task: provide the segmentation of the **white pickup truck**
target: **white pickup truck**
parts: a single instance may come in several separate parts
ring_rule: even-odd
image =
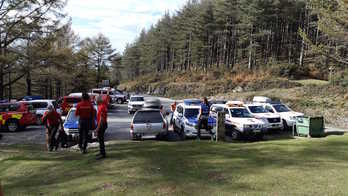
[[[275,102],[270,99],[266,97],[254,97],[253,101],[256,103],[258,103],[262,104],[265,109],[269,112],[272,113],[277,114],[281,117],[284,128],[284,130],[288,130],[292,127],[296,125],[296,121],[298,117],[303,117],[304,115],[305,114],[293,111],[287,106],[279,101]]]
[[[236,101],[231,101],[224,104],[213,104],[211,107],[211,114],[215,119],[217,116],[217,112],[225,112],[225,118],[226,134],[235,140],[242,138],[240,137],[255,138],[259,140],[262,139],[267,129],[266,125],[264,121],[256,118],[249,112],[242,102]]]
[[[280,115],[278,114],[268,112],[263,106],[262,104],[257,103],[253,103],[251,104],[244,104],[245,108],[257,119],[258,119],[262,120],[265,124],[268,131],[273,130],[283,130],[283,124]]]

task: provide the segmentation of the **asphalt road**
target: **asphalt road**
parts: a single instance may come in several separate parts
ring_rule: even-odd
[[[130,129],[130,125],[132,118],[132,116],[128,114],[127,109],[127,104],[123,104],[121,105],[115,105],[114,108],[109,110],[108,115],[108,128],[105,137],[106,141],[117,140],[130,140],[130,135],[129,133]],[[45,128],[42,126],[31,126],[26,128],[26,130],[18,132],[12,133],[6,132],[2,132],[3,137],[0,141],[0,145],[19,144],[45,144],[46,139],[45,132]],[[164,98],[160,98],[161,101],[165,109],[169,109],[172,100]]]
[[[108,115],[108,129],[105,135],[106,141],[119,140],[130,140],[130,134],[129,134],[131,119],[132,121],[132,116],[128,114],[127,109],[127,104],[120,105],[115,105],[114,109],[110,109]],[[3,137],[0,141],[0,145],[19,144],[45,144],[45,130],[43,126],[30,126],[25,130],[20,132],[10,133],[6,132],[2,132]],[[337,128],[327,127],[326,132],[330,134],[343,134],[346,130],[341,129]],[[160,98],[165,110],[170,110],[170,104],[174,101],[169,99],[164,98]]]

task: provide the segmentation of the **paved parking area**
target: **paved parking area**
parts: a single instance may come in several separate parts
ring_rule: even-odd
[[[131,120],[132,120],[132,116],[127,113],[127,107],[126,103],[121,105],[115,105],[114,109],[109,110],[109,114],[108,122],[109,127],[106,133],[105,137],[106,141],[121,140],[130,140],[129,132]],[[21,144],[45,144],[45,130],[43,126],[30,126],[25,130],[20,132],[10,133],[6,132],[2,132],[3,137],[0,141],[0,145]],[[330,135],[340,135],[344,134],[348,130],[327,126],[326,132]],[[161,100],[164,106],[165,110],[168,110],[172,101],[173,100],[161,98]]]

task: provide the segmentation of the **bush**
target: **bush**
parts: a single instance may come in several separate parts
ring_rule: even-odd
[[[309,75],[309,68],[306,66],[301,66],[294,64],[276,64],[270,66],[270,71],[272,74],[273,75],[281,77],[285,77],[293,79],[299,79],[310,76]]]

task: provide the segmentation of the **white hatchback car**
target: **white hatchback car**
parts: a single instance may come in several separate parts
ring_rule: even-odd
[[[168,130],[167,122],[165,118],[163,116],[160,110],[161,109],[156,109],[146,108],[140,110],[136,112],[132,120],[130,132],[132,140],[139,140],[143,139],[156,138],[162,134],[167,132]]]

